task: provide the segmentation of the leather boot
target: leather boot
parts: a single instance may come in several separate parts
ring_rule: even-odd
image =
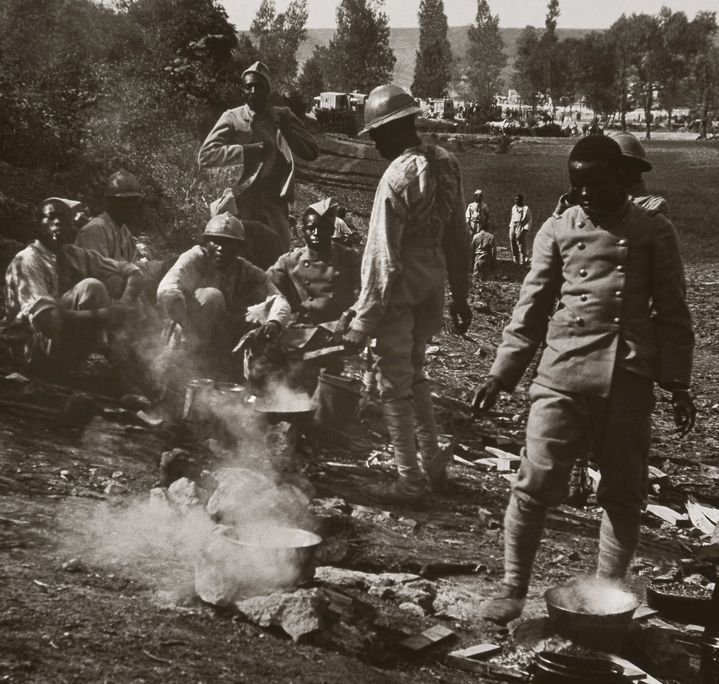
[[[526,600],[526,590],[503,584],[497,594],[483,603],[480,609],[480,615],[485,620],[503,626],[520,616],[523,610]]]
[[[383,399],[383,414],[393,448],[398,474],[398,481],[390,485],[371,485],[365,490],[372,499],[386,503],[395,503],[421,506],[426,498],[427,490],[425,477],[419,466],[416,449],[412,403],[410,397]]]
[[[411,483],[400,477],[394,482],[387,484],[378,484],[368,485],[364,490],[370,499],[382,503],[400,505],[405,505],[412,508],[418,509],[422,509],[426,508],[427,502],[427,490],[423,483]]]
[[[429,481],[430,490],[434,493],[441,493],[446,492],[448,485],[446,468],[447,464],[447,455],[443,453],[438,444],[438,434],[431,395],[429,384],[426,381],[414,384],[412,388],[414,403],[414,418],[416,435],[421,457],[422,467]]]

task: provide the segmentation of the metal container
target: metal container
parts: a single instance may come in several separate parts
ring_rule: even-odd
[[[686,624],[706,625],[714,616],[714,610],[710,598],[703,598],[677,595],[662,592],[660,587],[647,586],[646,591],[647,606],[658,611],[660,616]]]
[[[617,597],[613,597],[617,605],[609,612],[590,612],[573,604],[574,587],[568,586],[552,588],[546,591],[544,596],[549,617],[559,635],[599,648],[611,648],[621,640],[632,619],[634,612],[639,605],[639,600],[629,592],[617,590]]]
[[[719,684],[719,635],[713,635],[705,636],[702,642],[701,653],[701,662],[700,669],[699,684]]]
[[[536,684],[616,684],[631,682],[623,674],[623,668],[613,662],[596,658],[586,658],[542,651],[536,655],[529,668],[529,683]]]
[[[185,420],[189,419],[194,410],[200,409],[202,413],[209,403],[209,395],[215,385],[214,381],[210,379],[197,379],[191,381],[187,384],[183,409],[182,418]]]
[[[321,537],[307,530],[267,524],[258,524],[236,530],[226,538],[240,548],[245,578],[244,584],[249,588],[260,587],[264,590],[276,590],[292,588],[302,583],[312,580],[314,576],[314,558],[317,547],[323,542]]]

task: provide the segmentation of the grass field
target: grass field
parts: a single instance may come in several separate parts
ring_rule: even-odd
[[[522,192],[533,213],[535,231],[554,209],[558,198],[568,187],[566,161],[573,143],[568,140],[539,140],[526,138],[519,140],[507,155],[470,149],[454,150],[463,168],[465,189],[468,199],[475,187],[483,188],[500,243],[507,243],[504,228],[507,224],[515,193]],[[685,259],[706,263],[719,257],[716,237],[719,200],[716,190],[719,185],[719,145],[710,142],[660,140],[647,142],[645,147],[655,169],[645,176],[649,190],[665,197],[669,203],[671,216],[681,237]]]

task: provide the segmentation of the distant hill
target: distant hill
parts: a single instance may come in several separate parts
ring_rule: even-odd
[[[411,28],[391,28],[390,44],[397,59],[394,72],[394,83],[403,87],[410,87],[413,80],[416,51],[419,44],[419,27]],[[327,45],[335,31],[334,27],[324,29],[308,29],[308,36],[298,50],[298,61],[301,67],[311,55],[315,45]],[[524,29],[518,28],[500,29],[509,63],[502,75],[508,85],[513,71],[513,62],[516,55],[518,37]],[[468,47],[467,26],[455,26],[449,28],[448,34],[454,58],[463,57]],[[576,38],[587,34],[590,29],[557,29],[559,40],[572,37]]]

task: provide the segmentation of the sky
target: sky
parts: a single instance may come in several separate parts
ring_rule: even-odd
[[[559,28],[583,28],[596,29],[607,28],[623,13],[657,13],[664,4],[676,11],[684,11],[691,20],[699,10],[719,11],[719,0],[560,0],[560,13],[558,24]],[[543,26],[547,4],[547,0],[488,0],[493,14],[499,14],[501,27]],[[417,26],[417,15],[419,0],[385,0],[384,9],[388,16],[392,27]],[[334,28],[337,0],[308,0],[309,16],[307,26],[311,28]],[[252,19],[262,0],[220,0],[227,10],[231,20],[239,30],[249,29]],[[476,3],[472,0],[444,0],[445,11],[450,26],[472,24],[476,11]],[[278,11],[285,9],[289,0],[275,0]]]

